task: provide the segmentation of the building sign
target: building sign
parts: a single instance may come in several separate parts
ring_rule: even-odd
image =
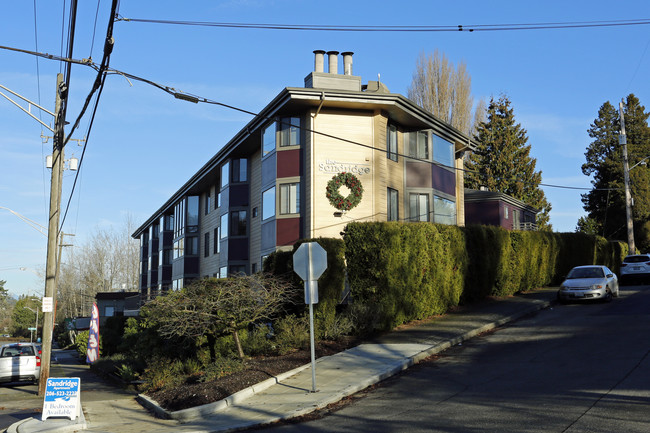
[[[44,421],[49,417],[65,417],[71,420],[81,416],[81,407],[79,399],[80,391],[80,378],[49,378],[47,379],[42,416],[42,421]]]
[[[86,362],[90,364],[97,360],[99,357],[99,315],[98,308],[96,303],[94,303],[92,309],[92,313],[90,322],[89,335],[87,347],[87,358]]]
[[[320,162],[317,169],[321,172],[329,174],[336,174],[344,172],[351,173],[357,175],[365,175],[370,173],[371,169],[369,163],[362,164],[358,163],[340,162],[328,159],[326,159],[325,162]]]

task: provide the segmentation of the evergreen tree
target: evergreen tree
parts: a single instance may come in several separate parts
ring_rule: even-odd
[[[551,206],[548,202],[543,191],[539,187],[542,179],[540,171],[535,171],[536,159],[530,156],[531,147],[527,142],[526,130],[519,123],[515,123],[515,117],[508,98],[503,94],[497,101],[492,98],[487,109],[487,121],[482,122],[479,126],[475,138],[479,143],[476,151],[471,154],[466,164],[468,171],[466,178],[467,187],[475,189],[486,187],[491,191],[502,192],[538,209],[537,223],[540,230],[551,230],[549,222]]]
[[[582,165],[582,170],[585,175],[592,177],[593,189],[582,196],[583,207],[588,214],[588,218],[595,222],[598,233],[609,239],[626,240],[626,215],[624,185],[623,158],[621,147],[618,140],[620,129],[619,109],[606,101],[598,110],[598,117],[590,126],[588,133],[593,140],[585,153],[586,163]],[[644,158],[650,156],[650,129],[648,125],[649,114],[634,95],[629,94],[623,106],[627,139],[629,166],[633,167],[630,171],[630,189],[634,201],[633,218],[637,249],[646,250],[650,247],[648,231],[650,224],[650,169],[641,164]]]

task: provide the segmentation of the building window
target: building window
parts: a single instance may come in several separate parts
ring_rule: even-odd
[[[245,236],[247,228],[247,213],[244,209],[240,211],[231,212],[231,236]]]
[[[421,159],[425,159],[425,160],[429,158],[429,154],[428,133],[424,131],[419,131],[415,132],[408,133],[408,155],[413,158]]]
[[[225,162],[221,167],[221,182],[220,189],[224,188],[228,185],[230,177],[229,170],[229,162]]]
[[[191,236],[186,238],[186,254],[191,255],[197,255],[199,254],[198,249],[198,237],[194,236]]]
[[[281,147],[290,146],[300,145],[300,117],[287,117],[281,119],[279,127],[280,133],[280,143],[279,143]]]
[[[204,211],[205,215],[208,215],[211,209],[211,195],[209,191],[205,196],[205,207]]]
[[[429,221],[429,195],[427,194],[412,193],[409,197],[409,211],[410,221],[418,221],[425,222]]]
[[[185,244],[184,242],[184,238],[181,238],[174,242],[173,251],[173,258],[176,259],[184,256],[184,248]]]
[[[173,257],[173,250],[171,249],[166,249],[162,251],[162,265],[169,265],[172,263]]]
[[[240,275],[245,274],[245,265],[232,265],[228,274],[231,276],[236,276]]]
[[[220,251],[220,243],[219,238],[220,240],[219,231],[219,227],[218,227],[214,229],[214,235],[213,233],[214,243],[213,252],[214,254],[218,254]]]
[[[208,232],[207,231],[204,235],[204,257],[208,257],[210,253],[210,233]]]
[[[276,200],[275,187],[273,187],[263,192],[262,199],[262,221],[267,219],[275,216],[276,208]]]
[[[236,159],[232,160],[232,182],[245,182],[247,179],[247,159],[244,158],[240,159]]]
[[[397,142],[397,129],[395,125],[389,124],[387,128],[387,158],[397,162],[398,158],[397,149],[398,149]]]
[[[454,167],[454,144],[434,134],[433,137],[433,159],[443,165],[450,167]]]
[[[227,267],[225,266],[221,267],[220,266],[219,273],[219,278],[227,278]]]
[[[275,123],[271,123],[264,128],[262,132],[262,157],[266,156],[275,150],[276,140],[276,127]]]
[[[253,274],[257,273],[257,263],[252,263],[251,268],[251,273]]]
[[[300,187],[300,183],[292,183],[288,184],[280,184],[280,214],[295,214],[300,212],[299,199]]]
[[[217,208],[221,207],[222,201],[222,193],[219,192],[216,196],[215,204],[215,208]]]
[[[220,235],[220,239],[224,239],[227,238],[228,232],[228,214],[225,214],[221,216],[221,222],[220,227],[221,231]]]
[[[187,226],[186,228],[188,233],[198,233],[199,215],[199,196],[187,196]]]
[[[387,221],[398,221],[399,217],[399,210],[398,191],[389,187],[387,190]]]
[[[434,222],[443,224],[454,225],[456,222],[456,204],[452,201],[438,196],[434,196]]]
[[[504,206],[504,219],[508,220],[509,218],[509,208],[506,206]]]

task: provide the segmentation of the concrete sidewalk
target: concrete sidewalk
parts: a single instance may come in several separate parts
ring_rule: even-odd
[[[149,406],[151,413],[134,399],[82,401],[84,416],[76,421],[49,419],[44,422],[33,418],[16,423],[8,428],[7,432],[29,433],[36,432],[71,432],[75,431],[132,433],[137,432],[222,432],[236,430],[300,416],[325,407],[399,372],[431,355],[442,351],[474,336],[549,306],[555,300],[557,288],[546,288],[529,293],[498,300],[493,300],[466,307],[427,323],[391,332],[372,341],[332,356],[319,358],[316,363],[316,392],[312,392],[312,373],[310,364],[242,391],[217,403],[170,413],[164,411],[152,402],[141,398],[142,405]],[[174,418],[162,419],[154,416],[151,412]]]

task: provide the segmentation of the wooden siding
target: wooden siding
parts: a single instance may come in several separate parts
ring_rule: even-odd
[[[317,134],[313,136],[312,175],[313,184],[310,189],[313,200],[313,225],[312,232],[314,237],[339,237],[342,230],[350,220],[373,220],[375,194],[374,181],[377,174],[373,162],[373,151],[367,146],[373,145],[373,115],[369,112],[354,112],[321,110],[313,120],[314,130],[349,140],[353,143]],[[338,210],[331,205],[325,196],[327,183],[338,173],[344,171],[353,172],[363,185],[364,191],[361,203],[340,217],[334,215]],[[347,188],[341,186],[340,193],[345,196],[349,193]]]

